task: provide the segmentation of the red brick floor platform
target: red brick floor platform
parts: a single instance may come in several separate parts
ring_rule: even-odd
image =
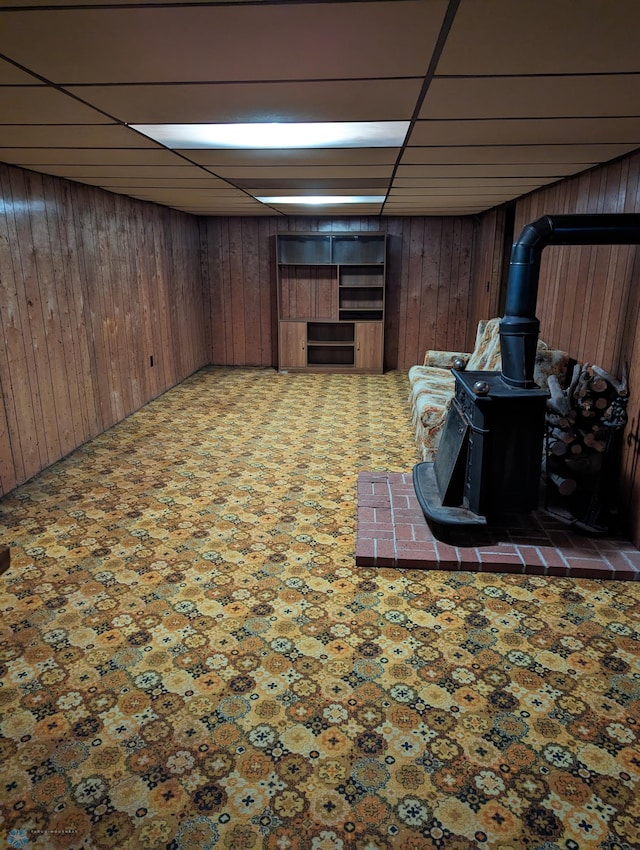
[[[436,538],[425,518],[415,494],[412,473],[363,472],[358,475],[357,496],[357,511],[356,564],[360,566],[518,573],[600,579],[640,580],[640,551],[629,542],[618,539],[586,536],[570,530],[569,526],[542,509],[529,516],[517,518],[506,527],[449,528],[444,539]]]

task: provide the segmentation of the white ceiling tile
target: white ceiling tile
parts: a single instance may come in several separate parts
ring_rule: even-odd
[[[504,74],[626,72],[638,72],[638,32],[640,28],[640,4],[635,0],[578,0],[536,0],[535,5],[526,5],[509,0],[462,0],[437,67],[437,74]]]
[[[91,125],[7,124],[0,127],[0,146],[12,148],[16,147],[43,148],[51,147],[74,148],[80,147],[117,148],[152,148],[159,149],[159,145],[148,138],[117,124]]]
[[[402,188],[394,187],[390,192],[387,200],[396,200],[402,198],[408,202],[415,199],[445,196],[449,197],[470,196],[506,196],[511,197],[515,194],[521,194],[520,188],[509,185],[498,187],[492,185],[473,188],[467,186],[453,187],[449,186],[415,187]]]
[[[474,164],[539,163],[564,163],[580,165],[584,168],[621,156],[634,150],[635,144],[563,144],[533,145],[519,144],[510,146],[506,145],[492,145],[413,146],[406,147],[401,159],[402,164]]]
[[[437,78],[430,83],[419,117],[425,119],[512,118],[546,117],[551,118],[602,116],[637,116],[640,112],[640,74],[620,75],[588,75],[579,76],[491,77]]]
[[[431,206],[426,204],[421,208],[415,208],[410,206],[396,205],[384,205],[384,216],[463,216],[477,214],[487,209],[485,206],[478,204],[474,206],[463,205],[453,208],[442,208],[438,206]]]
[[[609,118],[605,120],[593,118],[543,119],[497,119],[417,121],[409,140],[410,145],[486,144],[494,145],[507,144],[533,144],[626,143],[640,146],[640,117],[627,118]]]
[[[63,165],[48,166],[30,165],[29,169],[43,171],[57,176],[80,180],[100,180],[106,178],[126,178],[132,181],[138,178],[165,178],[174,179],[202,177],[204,181],[216,180],[213,175],[196,167],[187,165],[173,166],[156,166],[98,165]],[[223,186],[229,185],[226,181],[218,180],[218,185]]]
[[[550,177],[559,178],[583,169],[583,166],[575,167],[567,163],[537,164],[516,163],[503,165],[499,164],[484,165],[478,164],[448,165],[433,165],[429,164],[415,165],[399,165],[396,174],[396,178],[425,177],[480,177],[484,176],[493,178],[512,177]]]
[[[130,192],[131,196],[141,199],[152,200],[158,203],[170,205],[177,203],[183,204],[188,203],[208,204],[223,203],[226,207],[236,206],[241,207],[254,206],[260,204],[255,199],[248,196],[239,195],[238,197],[220,199],[213,195],[209,196],[204,192],[185,190],[173,190],[167,193],[162,190],[133,188]]]
[[[396,178],[393,185],[398,188],[423,187],[443,187],[466,186],[473,187],[482,186],[499,187],[507,185],[522,188],[521,194],[539,186],[554,182],[557,178],[538,178],[534,179],[523,177],[497,178],[447,177],[449,178]]]
[[[112,188],[118,188],[141,189],[146,188],[163,189],[168,192],[177,189],[202,189],[215,190],[216,196],[225,197],[233,197],[239,192],[236,188],[213,177],[209,179],[175,178],[149,177],[106,177],[82,177],[83,181],[89,184]]]
[[[111,120],[94,109],[80,102],[76,99],[52,87],[39,85],[40,86],[0,86],[0,125],[7,124],[108,124]]]
[[[154,150],[144,149],[109,148],[55,148],[26,147],[22,148],[0,148],[0,160],[32,168],[32,164],[47,165],[121,165],[134,166],[169,165],[190,166],[183,159],[173,152],[158,148]],[[204,178],[210,176],[207,172],[201,171]],[[0,139],[3,134],[0,129]]]
[[[273,179],[319,178],[323,179],[338,178],[390,178],[393,170],[391,166],[327,166],[319,168],[314,168],[306,166],[276,166],[270,167],[252,166],[225,166],[206,169],[219,176],[231,179],[240,179],[246,180],[266,178]]]
[[[450,209],[455,209],[472,206],[483,207],[482,201],[472,195],[471,198],[462,196],[458,198],[448,200],[437,197],[426,196],[418,206],[431,209],[435,208]],[[402,198],[392,200],[388,200],[384,206],[385,211],[396,208],[416,209],[416,204],[409,200]]]
[[[0,59],[0,85],[31,85],[38,84],[39,80],[31,74],[17,67],[10,62]]]
[[[413,79],[346,80],[264,83],[251,83],[102,86],[70,86],[65,89],[120,120],[130,124],[157,123],[185,123],[351,121],[403,120],[411,118],[422,83],[421,77]]]
[[[447,5],[445,0],[391,0],[366,3],[241,4],[200,7],[187,4],[181,7],[68,9],[23,11],[4,15],[0,36],[0,53],[56,83],[171,82],[367,78],[423,76],[437,38]]]

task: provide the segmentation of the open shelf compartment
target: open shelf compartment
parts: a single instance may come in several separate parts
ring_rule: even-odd
[[[307,326],[307,339],[308,345],[334,345],[348,343],[353,345],[355,340],[355,327],[353,322],[342,323],[334,322],[309,322]]]

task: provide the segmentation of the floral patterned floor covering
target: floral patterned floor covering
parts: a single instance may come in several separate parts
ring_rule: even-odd
[[[143,850],[290,850],[629,850],[640,847],[640,585],[514,575],[378,570],[355,568],[356,477],[359,470],[407,471],[415,462],[404,372],[381,376],[281,375],[269,370],[206,368],[0,502],[0,540],[12,546],[12,567],[0,580],[0,847]]]

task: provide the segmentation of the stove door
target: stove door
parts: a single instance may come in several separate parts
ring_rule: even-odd
[[[450,506],[458,506],[462,504],[464,489],[468,450],[470,426],[454,397],[448,413],[434,463],[434,472],[443,505]]]

